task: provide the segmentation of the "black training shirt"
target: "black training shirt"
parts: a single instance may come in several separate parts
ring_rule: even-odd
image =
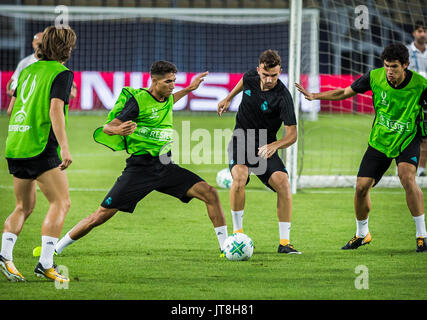
[[[277,140],[276,135],[282,124],[289,126],[296,125],[296,118],[294,110],[293,101],[289,91],[280,79],[275,87],[267,91],[261,91],[260,79],[256,68],[245,73],[243,77],[243,96],[236,117],[236,122],[235,129],[267,129],[267,144]]]

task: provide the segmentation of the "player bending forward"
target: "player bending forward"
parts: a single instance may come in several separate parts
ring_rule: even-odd
[[[406,202],[415,222],[416,232],[417,252],[427,252],[427,236],[425,222],[423,193],[416,183],[415,179],[420,152],[421,137],[426,135],[423,113],[423,108],[427,108],[427,79],[417,73],[407,69],[409,62],[409,54],[407,48],[402,44],[396,43],[386,47],[381,56],[385,67],[372,70],[357,80],[350,86],[344,89],[339,89],[318,93],[307,92],[301,85],[295,84],[308,100],[342,100],[369,90],[373,90],[373,102],[376,115],[369,138],[369,144],[361,163],[357,177],[356,189],[354,203],[357,230],[355,235],[342,249],[356,249],[360,246],[371,242],[371,236],[368,227],[368,218],[371,207],[371,202],[369,192],[380,180],[389,167],[394,158],[396,162],[400,181],[406,193]]]
[[[127,86],[123,89],[103,128],[98,128],[94,134],[95,140],[115,150],[125,150],[132,155],[126,160],[127,164],[125,169],[96,211],[81,221],[64,236],[56,245],[55,250],[59,254],[69,245],[90,232],[93,228],[102,224],[108,220],[118,211],[133,212],[138,202],[154,190],[173,196],[187,204],[193,197],[205,202],[208,214],[213,224],[217,236],[221,251],[223,250],[223,243],[227,236],[226,222],[216,189],[209,185],[197,175],[169,161],[172,136],[172,114],[173,104],[193,90],[197,89],[208,73],[203,73],[196,77],[187,88],[172,94],[175,84],[177,69],[172,63],[165,61],[156,61],[151,67],[151,73],[152,85],[147,89],[133,89]]]

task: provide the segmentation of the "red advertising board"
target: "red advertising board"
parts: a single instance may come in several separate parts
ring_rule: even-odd
[[[111,109],[121,90],[125,86],[130,86],[136,88],[144,88],[150,86],[150,77],[148,72],[107,72],[85,71],[74,71],[74,77],[78,90],[76,98],[70,101],[70,110],[88,110]],[[210,73],[200,87],[181,100],[174,106],[174,110],[211,111],[216,111],[217,104],[230,92],[241,78],[243,74],[229,73]],[[324,112],[330,112],[349,113],[354,112],[373,113],[371,91],[363,95],[359,95],[342,101],[321,101],[317,108]],[[321,92],[338,88],[344,88],[350,85],[357,77],[350,75],[333,75],[321,74],[315,80],[316,84],[310,86]],[[10,100],[6,93],[6,84],[12,75],[13,71],[0,71],[1,84],[0,89],[0,109],[6,110]],[[181,72],[176,75],[176,90],[184,88],[190,84],[196,73],[189,73]],[[309,87],[310,77],[302,74],[301,80],[302,86]],[[240,95],[233,100],[231,110],[236,112],[240,99]],[[302,108],[305,112],[309,103],[302,97]],[[287,86],[287,75],[282,75],[281,79]]]

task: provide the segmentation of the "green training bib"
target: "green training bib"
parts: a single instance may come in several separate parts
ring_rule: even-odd
[[[422,108],[419,102],[422,93],[427,87],[427,80],[420,75],[414,72],[409,82],[404,88],[398,89],[393,88],[387,83],[386,72],[384,68],[380,68],[371,71],[370,76],[371,87],[373,92],[373,102],[376,115],[369,139],[369,144],[374,148],[392,158],[396,157],[408,146],[415,136],[417,132],[417,126],[421,126],[422,134],[424,137],[426,134],[423,122],[424,117]]]
[[[68,69],[63,65],[56,61],[38,61],[24,69],[19,76],[17,88],[17,95],[9,122],[8,133],[6,141],[6,150],[5,154],[6,158],[18,159],[31,158],[40,154],[46,147],[52,124],[49,113],[50,111],[50,94],[52,83],[58,74]],[[64,106],[66,122],[68,114],[68,104]]]
[[[127,153],[139,155],[142,154],[150,154],[153,156],[158,156],[169,151],[173,140],[173,120],[172,116],[173,102],[173,95],[170,95],[166,101],[162,102],[157,101],[146,89],[134,89],[130,87],[124,87],[121,92],[113,108],[110,112],[107,119],[106,124],[116,118],[123,109],[127,101],[132,97],[136,98],[139,108],[139,112],[138,117],[134,120],[137,125],[136,129],[131,135],[127,136],[114,135],[110,136],[103,132],[103,126],[96,129],[93,136],[95,141],[108,147],[115,151],[126,150]]]

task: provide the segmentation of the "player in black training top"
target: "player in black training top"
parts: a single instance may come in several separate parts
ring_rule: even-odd
[[[279,223],[280,242],[278,252],[283,253],[300,254],[289,244],[292,206],[292,198],[287,171],[276,150],[290,147],[297,139],[297,130],[292,98],[287,88],[279,79],[281,71],[281,58],[276,50],[267,50],[260,55],[258,67],[245,73],[243,77],[225,99],[218,104],[218,112],[220,116],[227,111],[233,98],[243,90],[243,95],[236,118],[236,123],[233,135],[228,148],[230,170],[233,178],[233,182],[230,193],[231,208],[234,232],[243,232],[243,216],[245,201],[245,187],[249,180],[249,176],[252,171],[264,184],[277,193],[277,212]],[[278,141],[276,135],[283,122],[286,134]]]

